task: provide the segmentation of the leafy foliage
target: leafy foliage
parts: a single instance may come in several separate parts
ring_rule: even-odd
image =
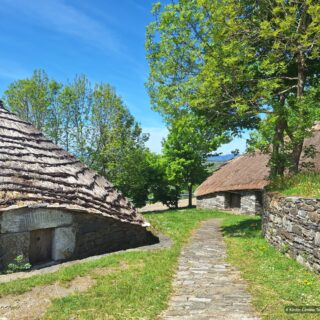
[[[192,206],[192,190],[193,186],[203,181],[208,176],[207,165],[207,158],[209,153],[214,150],[223,142],[228,142],[228,137],[224,135],[216,135],[211,128],[207,127],[203,117],[198,117],[190,112],[180,112],[179,116],[172,119],[169,128],[169,134],[167,138],[163,143],[163,155],[167,163],[166,174],[168,178],[169,184],[176,186],[176,190],[188,189],[189,195],[189,206]]]
[[[253,148],[264,146],[263,150],[271,153],[272,160],[270,164],[274,175],[283,174],[286,166],[293,171],[297,171],[304,138],[309,135],[314,120],[318,119],[319,101],[319,87],[318,80],[320,67],[320,6],[318,1],[312,0],[287,1],[277,0],[248,1],[243,0],[179,0],[163,6],[159,3],[155,4],[153,10],[156,19],[148,26],[146,45],[150,69],[149,80],[147,84],[154,108],[171,118],[181,109],[190,109],[201,115],[205,115],[208,123],[217,134],[230,129],[235,135],[243,129],[259,129],[253,140]],[[267,148],[271,143],[273,148]]]
[[[25,257],[22,255],[20,255],[16,257],[12,263],[9,263],[5,272],[7,274],[15,273],[16,272],[23,271],[27,270],[31,268],[31,264],[27,262],[26,261]]]
[[[148,170],[147,155],[149,151],[145,148],[145,143],[148,139],[148,135],[142,133],[142,130],[114,89],[108,84],[103,83],[97,84],[93,87],[85,75],[76,76],[72,82],[64,85],[50,79],[44,70],[36,70],[31,78],[16,81],[11,84],[5,92],[4,98],[8,106],[23,119],[30,122],[43,131],[59,145],[79,158],[108,179],[138,206],[144,205],[148,195]]]

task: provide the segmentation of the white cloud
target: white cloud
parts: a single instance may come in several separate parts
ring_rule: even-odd
[[[161,153],[161,147],[162,149],[161,143],[163,139],[167,137],[168,132],[167,128],[163,127],[144,127],[142,128],[144,133],[149,133],[150,135],[149,141],[146,144],[148,148],[152,151],[157,153]]]
[[[23,13],[24,15],[34,23],[61,33],[69,35],[85,41],[102,49],[108,50],[114,53],[120,53],[123,49],[113,33],[106,25],[94,19],[85,13],[74,7],[68,4],[63,0],[34,0],[30,1],[20,0],[3,0],[1,6],[5,4],[10,8]]]

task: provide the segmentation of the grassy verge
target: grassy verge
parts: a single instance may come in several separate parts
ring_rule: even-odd
[[[247,280],[255,308],[261,315],[263,319],[272,319],[276,320],[283,319],[320,319],[320,314],[286,314],[284,310],[284,306],[320,306],[320,276],[308,270],[296,262],[277,251],[264,240],[261,235],[261,223],[259,218],[250,218],[241,216],[237,222],[233,219],[225,220],[223,228],[228,250],[228,259],[230,263],[240,268],[243,278]]]
[[[319,277],[276,251],[265,242],[261,235],[259,218],[250,216],[232,215],[211,211],[202,211],[193,209],[168,212],[160,214],[147,215],[148,219],[157,229],[170,236],[174,241],[174,245],[169,249],[152,252],[130,252],[111,255],[97,260],[79,264],[64,268],[53,274],[38,276],[27,279],[14,281],[0,286],[0,295],[17,294],[30,290],[35,286],[49,284],[58,281],[67,282],[78,276],[91,274],[98,282],[86,292],[54,300],[45,317],[47,319],[155,319],[165,307],[171,291],[171,280],[176,268],[178,257],[182,247],[189,238],[193,230],[198,226],[200,221],[215,217],[223,219],[223,231],[227,243],[229,262],[239,267],[243,276],[248,282],[254,305],[265,319],[319,319],[316,315],[293,316],[284,313],[284,305],[320,305],[320,284]],[[104,274],[94,273],[94,269],[103,267],[116,269],[115,272]],[[124,264],[126,268],[117,267]]]
[[[198,225],[200,221],[213,217],[226,217],[227,214],[209,211],[181,210],[162,214],[147,215],[147,219],[159,230],[173,238],[174,245],[169,249],[159,251],[139,252],[130,252],[107,256],[98,260],[79,264],[64,268],[53,274],[49,274],[11,282],[0,286],[0,295],[17,294],[30,290],[35,286],[50,284],[58,281],[67,282],[78,276],[92,274],[96,280],[96,284],[84,293],[71,295],[67,297],[55,300],[45,316],[46,319],[68,319],[73,317],[77,319],[154,319],[165,308],[171,289],[171,280],[176,268],[177,259],[183,245],[189,238],[191,233]],[[126,269],[118,268],[118,271],[103,275],[98,275],[93,272],[94,269],[105,267],[115,269],[121,264],[126,264]]]
[[[300,173],[296,175],[292,176],[286,176],[280,179],[276,179],[276,180],[272,182],[271,186],[269,187],[270,191],[275,191],[280,193],[286,196],[302,196],[307,197],[320,198],[320,174],[313,172],[307,172],[303,173]]]

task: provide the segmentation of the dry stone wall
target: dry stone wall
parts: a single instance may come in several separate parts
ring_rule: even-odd
[[[226,194],[222,192],[217,192],[219,193],[215,193],[197,197],[197,206],[198,208],[207,209],[226,209],[227,207],[227,203]]]
[[[268,242],[284,253],[310,269],[320,272],[320,199],[312,199],[296,197],[286,197],[270,193],[265,195],[264,202],[264,209],[262,221],[262,226],[264,235]]]

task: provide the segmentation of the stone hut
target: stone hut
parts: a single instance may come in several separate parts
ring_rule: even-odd
[[[228,162],[217,170],[197,188],[196,192],[197,202],[197,207],[201,208],[230,210],[250,214],[261,213],[263,208],[263,196],[265,188],[269,183],[268,179],[269,171],[268,163],[270,159],[269,156],[260,152],[255,152],[242,155]],[[306,139],[304,145],[304,150],[301,156],[301,169],[308,168],[316,171],[320,171],[320,123],[316,123],[314,127],[312,136]],[[317,152],[314,159],[310,159],[305,151],[308,146],[314,146]]]
[[[196,189],[197,207],[200,208],[232,210],[244,213],[254,214],[262,210],[263,189],[268,185],[268,179],[269,169],[267,166],[269,160],[268,156],[259,152],[242,155],[228,162],[216,171]]]
[[[146,228],[150,225],[136,210],[126,198],[119,192],[104,178],[100,176],[67,152],[54,144],[30,124],[21,120],[15,115],[0,106],[0,269],[5,267],[19,255],[23,255],[32,265],[73,259],[155,243],[159,240]]]

